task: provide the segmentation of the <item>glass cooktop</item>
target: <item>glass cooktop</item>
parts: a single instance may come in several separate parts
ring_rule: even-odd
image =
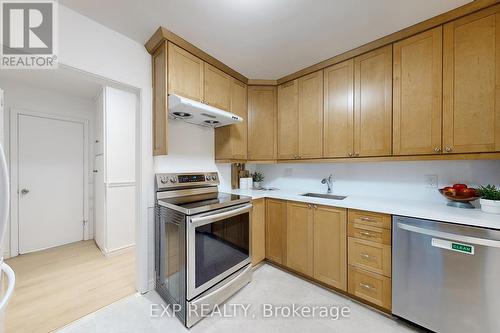
[[[250,202],[251,198],[246,196],[217,192],[213,193],[201,194],[178,197],[158,199],[158,205],[176,210],[187,215],[191,215],[200,213],[225,207],[227,207]]]

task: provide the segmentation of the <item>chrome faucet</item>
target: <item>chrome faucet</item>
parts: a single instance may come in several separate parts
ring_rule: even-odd
[[[332,193],[333,176],[331,173],[328,178],[323,178],[321,181],[322,184],[327,184],[327,193]]]

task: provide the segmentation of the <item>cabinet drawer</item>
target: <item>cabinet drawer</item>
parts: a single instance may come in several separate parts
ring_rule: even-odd
[[[379,228],[357,223],[349,223],[348,228],[348,235],[351,237],[362,239],[378,243],[384,244],[391,245],[391,231],[388,229]]]
[[[391,275],[391,247],[387,245],[377,243],[349,237],[348,242],[348,263],[353,266],[390,277]]]
[[[348,292],[353,295],[374,304],[391,311],[391,279],[381,275],[373,273],[351,266],[349,266],[349,275]]]
[[[354,223],[372,226],[388,229],[391,229],[391,216],[386,214],[377,213],[364,211],[353,210],[349,210],[348,219],[349,223]]]

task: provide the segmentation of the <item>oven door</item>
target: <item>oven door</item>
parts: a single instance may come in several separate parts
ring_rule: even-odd
[[[187,299],[191,300],[203,292],[250,263],[249,244],[249,234],[251,219],[251,204],[245,204],[187,217],[187,253]]]

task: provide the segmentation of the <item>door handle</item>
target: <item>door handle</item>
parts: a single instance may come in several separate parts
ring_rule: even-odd
[[[500,241],[496,240],[475,237],[471,236],[459,235],[442,231],[436,230],[432,230],[424,228],[411,225],[404,223],[398,222],[397,224],[398,228],[408,231],[426,235],[433,237],[443,238],[454,241],[459,242],[469,243],[483,246],[494,247],[500,248]]]
[[[24,188],[19,192],[24,195],[25,195],[29,193],[29,190],[25,188]]]

